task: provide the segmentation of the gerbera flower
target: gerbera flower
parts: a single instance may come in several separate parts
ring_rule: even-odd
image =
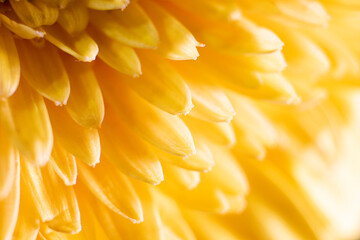
[[[195,0],[9,0],[0,2],[0,239],[287,239],[356,239],[360,234],[360,205],[358,148],[360,111],[356,108],[360,101],[357,80],[359,76],[359,48],[356,40],[360,33],[358,25],[360,4],[356,1],[264,0]]]

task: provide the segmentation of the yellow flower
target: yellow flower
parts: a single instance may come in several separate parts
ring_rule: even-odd
[[[150,239],[355,239],[360,236],[360,163],[357,143],[360,138],[360,96],[358,86],[359,70],[360,4],[355,0],[258,0],[43,0],[9,0],[0,2],[0,239]]]

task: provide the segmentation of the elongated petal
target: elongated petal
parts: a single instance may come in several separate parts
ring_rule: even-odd
[[[213,185],[219,188],[226,194],[241,194],[244,196],[248,194],[249,188],[246,176],[244,172],[233,155],[228,149],[214,145],[210,145],[211,151],[215,160],[215,164],[211,172],[203,174],[201,184]]]
[[[0,89],[0,99],[10,97],[8,96],[12,95],[18,86],[20,78],[20,66],[18,54],[16,46],[10,32],[6,28],[2,27],[0,29]]]
[[[153,22],[159,34],[160,42],[157,51],[162,55],[167,58],[175,60],[183,60],[196,59],[199,55],[197,51],[196,47],[200,45],[195,39],[193,35],[181,23],[164,9],[155,3],[149,1],[141,2],[141,6],[145,9]]]
[[[88,0],[87,2],[87,6],[90,8],[98,10],[114,10],[119,9],[124,10],[129,3],[129,0],[109,0],[105,1],[101,0]]]
[[[196,153],[190,156],[188,156],[182,157],[167,153],[159,149],[154,149],[156,153],[162,161],[190,170],[203,171],[210,171],[214,164],[214,161],[210,150],[205,142],[200,138],[195,137],[194,139],[196,148]]]
[[[85,30],[88,24],[89,20],[89,14],[88,10],[85,5],[81,2],[77,1],[73,1],[72,3],[68,5],[65,9],[60,10],[58,19],[57,21],[62,28],[70,34],[74,34],[79,33]]]
[[[26,25],[11,19],[7,16],[2,14],[0,14],[0,19],[2,24],[12,32],[16,34],[18,36],[24,39],[27,39],[40,38],[44,37],[45,33],[43,30],[35,29],[32,28]]]
[[[242,238],[235,234],[230,229],[225,226],[220,222],[215,220],[212,216],[208,216],[208,214],[195,211],[185,211],[184,214],[185,218],[191,225],[196,237],[200,239],[204,239],[215,240],[220,239],[237,240],[241,240]],[[208,227],[204,228],[204,225]]]
[[[193,31],[198,33],[196,36],[198,40],[208,46],[226,54],[234,55],[235,52],[240,53],[267,53],[281,50],[284,44],[276,34],[270,30],[259,26],[255,24],[251,21],[243,17],[241,20],[236,21],[232,24],[226,25],[216,24],[209,26],[209,22],[201,23],[204,25],[197,29],[195,25]],[[204,27],[206,23],[207,27]],[[189,21],[188,19],[184,21]]]
[[[119,10],[109,11],[96,11],[91,12],[90,19],[91,24],[99,30],[109,37],[119,41],[125,44],[133,47],[142,48],[156,48],[159,41],[159,37],[156,29],[150,19],[138,4],[134,2],[127,7],[124,11]]]
[[[154,54],[142,53],[139,54],[141,62],[143,75],[135,79],[128,76],[122,75],[110,70],[106,70],[107,67],[99,63],[97,67],[104,71],[115,81],[118,81],[118,79],[122,79],[136,92],[149,102],[165,111],[166,111],[172,114],[187,114],[193,106],[192,104],[190,90],[182,77],[177,73],[175,69],[160,57]]]
[[[35,204],[34,203],[32,197],[31,188],[27,187],[23,177],[21,177],[20,186],[20,204],[18,217],[14,233],[11,239],[18,240],[36,240],[38,233],[40,229],[40,217]]]
[[[307,1],[286,1],[280,0],[275,3],[279,10],[285,14],[293,18],[307,23],[316,25],[325,26],[330,18],[323,6],[318,2],[306,0]]]
[[[214,143],[223,145],[227,146],[231,146],[235,144],[236,140],[236,138],[234,130],[231,124],[229,123],[223,123],[225,122],[218,123],[208,122],[194,118],[185,117],[184,120],[187,125],[191,131],[191,132],[203,137]]]
[[[58,9],[50,7],[46,4],[42,3],[42,2],[37,0],[33,1],[23,0],[22,1],[10,0],[10,4],[17,15],[25,24],[31,27],[38,27],[44,25],[50,25],[54,24],[57,19],[58,15]]]
[[[115,213],[108,209],[103,205],[99,202],[93,203],[95,213],[101,225],[104,229],[110,239],[133,239],[131,238],[148,240],[159,239],[163,239],[163,227],[159,211],[158,210],[152,197],[149,192],[148,187],[146,183],[137,182],[136,188],[140,197],[144,212],[144,222],[138,224],[134,224],[129,221],[121,216]]]
[[[190,191],[184,190],[184,188],[174,184],[169,184],[165,181],[160,187],[165,193],[175,199],[180,204],[192,209],[214,213],[219,213],[223,214],[230,208],[225,197],[223,193],[218,188],[214,188],[212,185],[200,184],[196,187]],[[206,196],[206,201],[204,201],[204,196]]]
[[[45,3],[50,6],[53,7],[57,8],[62,9],[66,8],[69,3],[73,1],[74,0],[40,0],[40,1]]]
[[[51,196],[46,187],[46,182],[43,177],[40,168],[36,165],[27,160],[22,158],[21,161],[21,178],[24,183],[24,187],[28,189],[32,200],[34,203],[38,213],[42,221],[47,221],[52,220],[55,216],[59,214],[58,209],[52,204],[50,196]]]
[[[186,220],[184,218],[180,210],[180,208],[175,201],[159,191],[153,191],[154,198],[157,204],[160,214],[163,223],[166,231],[170,231],[173,236],[174,234],[174,239],[195,240],[195,236]]]
[[[83,161],[88,164],[93,166],[99,162],[100,154],[100,141],[97,129],[91,129],[82,127],[75,123],[70,117],[65,110],[59,107],[55,107],[53,104],[48,104],[47,106],[49,110],[51,119],[52,126],[57,140],[65,149],[73,155],[79,160]]]
[[[0,126],[0,199],[2,199],[8,196],[12,189],[15,176],[16,172],[16,161],[17,163],[19,159],[19,155],[18,153],[11,143],[9,138],[6,135],[5,131]]]
[[[113,211],[135,223],[143,222],[143,212],[140,200],[128,178],[117,170],[113,168],[113,165],[106,162],[107,161],[102,161],[94,170],[80,162],[79,166],[80,176],[82,181],[95,196],[104,204]]]
[[[46,33],[45,38],[60,49],[69,54],[80,60],[80,61],[89,62],[93,61],[98,53],[98,47],[95,41],[86,33],[81,33],[74,35],[70,35],[63,29],[59,25],[55,24],[50,27],[45,27]]]
[[[136,53],[133,48],[113,39],[109,38],[95,29],[91,31],[93,37],[96,41],[99,47],[99,57],[107,64],[118,71],[125,74],[135,77],[139,76],[141,73],[141,65]]]
[[[250,100],[242,96],[233,94],[231,95],[231,99],[235,108],[238,113],[233,120],[233,124],[237,127],[241,128],[245,133],[246,131],[249,135],[253,134],[257,137],[267,146],[272,146],[276,143],[277,137],[277,133],[269,119],[267,119],[265,115],[259,111],[255,104]]]
[[[153,106],[138,96],[119,79],[114,80],[108,76],[106,72],[101,72],[97,71],[97,75],[102,76],[101,86],[106,98],[114,109],[127,124],[138,134],[151,143],[168,152],[181,156],[191,155],[195,153],[195,148],[191,134],[184,123],[177,117],[169,114]],[[147,121],[143,121],[143,116],[147,116]]]
[[[28,158],[28,160],[36,162],[41,165],[44,165],[49,159],[53,143],[53,136],[50,122],[47,110],[43,98],[35,92],[23,81],[13,96],[6,101],[0,102],[0,119],[4,125],[13,143],[22,154]],[[26,118],[27,124],[23,123]]]
[[[53,204],[59,209],[59,214],[53,219],[46,224],[51,228],[56,231],[73,234],[78,233],[81,229],[80,214],[78,205],[74,189],[70,186],[65,186],[61,180],[57,175],[52,165],[48,165],[46,170],[42,171],[43,177],[47,183],[47,190],[49,194],[53,199]],[[56,189],[56,191],[53,190]]]
[[[92,70],[91,66],[84,63],[78,63],[75,59],[71,58],[64,58],[65,65],[70,77],[71,92],[66,109],[72,118],[80,125],[86,127],[95,128],[100,127],[104,117],[105,112],[103,99],[102,94],[95,75]]]
[[[174,4],[183,9],[195,15],[207,18],[213,20],[227,21],[231,21],[236,20],[241,18],[241,12],[238,5],[237,1],[235,0],[218,1],[214,0],[203,0],[199,1],[185,0],[180,1],[174,0],[169,0]]]
[[[20,170],[19,161],[16,161],[16,167],[15,173],[12,180],[13,182],[13,186],[10,192],[6,198],[0,200],[0,238],[6,240],[12,239],[12,234],[13,234],[18,216],[20,199]]]
[[[215,87],[213,87],[203,84],[189,84],[190,87],[195,107],[190,113],[190,115],[204,120],[210,121],[223,122],[223,121],[227,122],[231,120],[235,114],[235,112],[229,100],[222,90]]]
[[[79,231],[81,227],[80,222],[80,217],[76,199],[73,189],[64,185],[58,177],[52,167],[48,165],[42,169],[36,166],[25,159],[21,159],[22,171],[22,177],[24,181],[25,187],[27,187],[31,193],[31,196],[42,221],[48,221],[49,227],[55,230],[70,233],[75,233]]]
[[[73,185],[76,183],[77,175],[77,166],[76,161],[74,156],[68,152],[59,144],[55,143],[53,149],[50,162],[49,163],[56,172],[58,176],[62,179],[65,185]]]
[[[256,89],[237,89],[239,93],[259,99],[262,99],[284,104],[298,104],[301,100],[297,94],[293,86],[285,77],[280,74],[266,73],[268,74],[260,74],[259,77],[262,81],[262,85]]]
[[[183,169],[179,167],[166,163],[163,164],[164,174],[166,177],[166,182],[170,182],[176,184],[178,184],[186,189],[190,190],[194,188],[199,184],[200,180],[200,172]]]
[[[66,104],[68,98],[70,93],[70,85],[67,73],[56,49],[45,41],[40,46],[36,46],[26,41],[18,41],[17,43],[21,59],[21,72],[23,76],[33,88],[39,92],[39,93],[57,104]],[[48,61],[50,57],[52,61]]]
[[[103,155],[124,173],[139,180],[141,180],[155,185],[160,183],[163,179],[163,175],[161,165],[155,154],[151,150],[149,145],[139,136],[129,129],[129,128],[125,123],[121,122],[113,111],[110,110],[110,114],[108,113],[104,123],[100,131],[101,142],[102,142]]]

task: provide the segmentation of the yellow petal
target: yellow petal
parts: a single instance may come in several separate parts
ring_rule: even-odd
[[[196,61],[192,63],[185,61],[178,61],[174,64],[179,71],[186,79],[190,84],[192,83],[202,85],[206,84],[207,85],[212,85],[223,86],[229,88],[239,87],[246,88],[255,89],[260,87],[263,83],[263,81],[259,73],[233,63],[235,62],[229,58],[225,58],[221,55],[214,55],[212,54],[204,58],[200,58]],[[202,54],[203,50],[199,52]],[[221,61],[218,60],[221,58]]]
[[[326,25],[330,18],[323,6],[319,3],[314,1],[304,0],[306,1],[287,1],[281,0],[275,2],[276,6],[278,7],[280,11],[289,16],[293,18],[301,21],[306,23],[318,25],[322,26],[326,26]]]
[[[16,167],[15,174],[13,175],[13,179],[11,179],[13,187],[7,197],[0,199],[0,238],[4,240],[8,240],[12,239],[12,234],[13,234],[18,216],[20,199],[20,170],[19,161],[16,161]]]
[[[81,213],[82,231],[79,233],[83,233],[86,239],[98,239],[109,240],[104,230],[101,226],[95,214],[94,209],[94,197],[86,188],[80,180],[79,183],[75,185],[76,191]]]
[[[227,211],[227,213],[232,214],[230,213],[236,214],[240,214],[246,208],[247,204],[246,200],[247,196],[245,196],[242,194],[234,194],[236,195],[230,194],[224,194],[226,199],[229,206],[229,208]]]
[[[169,114],[153,106],[141,98],[124,84],[120,79],[107,79],[110,77],[105,73],[101,72],[101,74],[97,71],[98,76],[102,76],[101,86],[105,97],[113,108],[128,125],[138,134],[151,143],[168,152],[176,155],[183,156],[191,155],[195,153],[195,149],[192,137],[190,132],[184,123],[177,117]],[[147,116],[147,121],[142,120],[145,115]]]
[[[42,221],[49,221],[48,224],[52,229],[59,231],[71,233],[76,233],[81,229],[79,212],[75,195],[73,189],[64,185],[58,177],[52,167],[48,165],[42,169],[36,166],[25,159],[21,159],[22,173],[22,177],[25,187],[28,188],[37,210]]]
[[[77,167],[75,157],[64,149],[60,144],[55,143],[53,149],[50,162],[49,163],[56,172],[58,176],[62,179],[65,185],[73,185],[76,183],[77,175]]]
[[[4,125],[13,143],[22,154],[31,161],[34,161],[43,166],[49,159],[51,153],[53,142],[53,136],[50,122],[47,110],[43,98],[35,92],[24,82],[23,80],[18,89],[13,96],[6,101],[0,102],[0,119]],[[26,118],[27,124],[23,123]]]
[[[81,230],[80,215],[79,209],[74,189],[70,186],[65,186],[61,180],[57,175],[52,165],[48,165],[46,170],[42,171],[43,177],[47,183],[47,190],[49,194],[54,200],[52,200],[54,205],[58,208],[59,212],[57,216],[46,224],[51,228],[56,231],[73,234],[77,233]],[[53,190],[56,189],[56,191]]]
[[[88,62],[93,61],[98,53],[98,47],[95,41],[86,33],[81,33],[74,35],[70,35],[58,25],[56,24],[49,27],[45,27],[46,33],[45,38],[50,42],[60,49],[76,58],[81,61]]]
[[[195,39],[193,35],[179,21],[164,9],[155,3],[148,1],[144,1],[140,4],[147,12],[154,24],[159,34],[160,42],[157,51],[163,56],[170,59],[175,60],[183,60],[196,59],[199,55],[197,51],[196,47],[200,45]]]
[[[193,116],[203,120],[209,121],[222,122],[228,122],[232,119],[235,114],[235,112],[227,96],[223,93],[222,89],[204,84],[189,83],[191,91],[193,100],[195,106],[193,110],[190,112],[190,116]]]
[[[82,127],[75,123],[70,117],[65,110],[60,107],[56,107],[52,104],[47,105],[50,115],[51,119],[51,123],[57,140],[62,146],[67,151],[76,157],[77,159],[82,161],[89,165],[93,166],[99,163],[100,153],[100,141],[97,129],[91,129]]]
[[[199,186],[204,184],[208,185],[212,185],[219,188],[225,194],[232,194],[236,195],[241,194],[244,196],[248,194],[249,188],[246,176],[244,172],[238,163],[237,159],[233,155],[230,150],[225,148],[214,145],[209,145],[215,161],[215,165],[211,171],[201,176],[201,182]]]
[[[284,44],[275,33],[265,28],[258,26],[248,19],[243,18],[228,25],[216,25],[216,24],[206,27],[201,26],[196,37],[203,43],[206,45],[224,53],[234,55],[234,52],[241,53],[267,53],[281,50]],[[205,24],[210,24],[206,22]]]
[[[127,84],[135,91],[149,102],[163,110],[175,115],[176,114],[187,114],[193,106],[192,104],[190,90],[182,77],[177,73],[175,69],[160,57],[156,55],[143,52],[139,54],[142,66],[143,74],[138,78],[132,78],[128,76],[120,75],[110,70],[105,70],[107,66],[99,65],[98,66],[102,71],[106,71],[108,75],[112,77],[113,81],[118,81],[117,78],[125,80]]]
[[[141,67],[140,62],[134,49],[120,42],[113,39],[109,38],[95,29],[91,31],[92,36],[96,41],[99,47],[99,57],[108,65],[120,72],[129,75],[133,77],[138,77],[141,73]]]
[[[227,146],[231,146],[235,144],[236,140],[236,138],[234,130],[231,124],[222,122],[220,123],[216,123],[203,121],[195,118],[184,117],[183,119],[191,131],[191,132],[201,136],[217,144],[219,144]]]
[[[185,10],[197,16],[205,17],[214,20],[232,21],[241,18],[241,14],[240,9],[236,0],[227,0],[223,1],[209,0],[196,1],[188,0],[176,1],[178,0],[171,0],[172,3]]]
[[[27,39],[40,38],[44,37],[45,33],[43,30],[37,30],[30,27],[26,25],[16,21],[5,15],[1,14],[0,15],[0,20],[3,25],[11,31],[20,37],[24,39]]]
[[[78,1],[74,1],[68,5],[65,9],[60,10],[58,19],[57,21],[62,28],[66,30],[69,34],[75,34],[81,32],[85,30],[88,24],[89,20],[89,13],[87,8],[86,7],[82,2]]]
[[[46,4],[42,3],[42,2],[37,0],[33,1],[24,0],[20,1],[14,0],[10,0],[10,5],[11,3],[12,8],[20,19],[27,25],[31,27],[38,27],[44,25],[51,25],[55,23],[58,17],[58,9],[50,7]]]
[[[280,74],[267,73],[265,74],[258,74],[263,83],[259,88],[255,89],[250,89],[248,88],[244,89],[238,88],[234,86],[239,93],[258,99],[268,100],[276,103],[287,104],[298,104],[301,100],[297,94],[293,86],[285,77]]]
[[[17,43],[21,59],[21,72],[23,76],[33,88],[39,92],[39,93],[57,104],[66,104],[70,93],[70,85],[67,73],[56,49],[45,41],[37,45],[29,43],[28,41],[18,41]],[[52,61],[48,61],[50,57]]]
[[[4,27],[0,27],[0,67],[1,65],[0,74],[0,99],[9,97],[13,94],[18,86],[20,78],[20,66],[18,54],[17,49],[12,36],[10,32]]]
[[[237,141],[234,147],[235,152],[239,154],[243,157],[249,157],[253,158],[254,157],[259,160],[263,160],[266,155],[266,147],[262,141],[256,136],[255,135],[248,132],[242,128],[236,127],[234,127],[236,135]]]
[[[196,211],[184,211],[184,215],[186,219],[191,225],[196,237],[199,239],[218,240],[216,239],[239,240],[244,239],[239,236],[231,231],[227,226],[216,220],[213,216],[209,216],[209,214]],[[206,228],[203,226],[207,226]]]
[[[161,166],[163,166],[164,174],[166,177],[165,183],[171,182],[171,184],[177,184],[185,188],[186,189],[190,190],[194,188],[199,184],[200,180],[200,172],[196,171],[186,170],[176,166],[174,166],[170,164],[165,163]]]
[[[129,127],[119,120],[115,113],[107,107],[108,112],[103,125],[100,131],[103,155],[124,173],[139,180],[154,184],[159,184],[163,179],[163,175],[161,165],[155,154],[151,150],[148,144],[139,136],[130,130]]]
[[[283,73],[291,79],[298,80],[301,82],[305,81],[308,82],[312,82],[325,73],[330,70],[330,67],[337,69],[332,66],[328,55],[324,51],[323,47],[313,40],[315,39],[306,36],[306,35],[295,32],[291,33],[282,33],[281,36],[287,44],[286,50],[284,48],[284,53],[288,66]],[[342,64],[344,61],[338,61]]]
[[[212,166],[214,165],[214,161],[210,150],[205,142],[200,138],[194,138],[196,149],[196,153],[190,156],[188,156],[182,157],[167,153],[159,149],[155,148],[153,149],[162,161],[167,162],[186,169],[200,171],[207,171],[211,170]]]
[[[20,205],[18,217],[14,233],[12,237],[13,240],[36,240],[40,227],[40,217],[35,205],[32,199],[31,189],[27,188],[22,175],[20,186],[21,191],[20,192]]]
[[[70,58],[64,58],[64,63],[69,74],[70,80],[71,89],[71,93],[67,104],[66,109],[72,118],[80,125],[86,127],[95,128],[100,127],[104,117],[105,112],[103,99],[102,94],[95,75],[93,71],[91,66],[85,63],[78,63],[75,59],[68,57]]]
[[[167,185],[165,181],[160,187],[165,193],[175,199],[180,204],[192,209],[196,209],[202,211],[224,214],[229,208],[228,203],[223,193],[219,189],[214,187],[210,185],[200,184],[195,188],[189,191],[179,187],[175,185]],[[204,201],[204,196],[206,196],[206,201]]]
[[[129,0],[109,0],[105,1],[101,0],[88,0],[87,2],[87,6],[92,9],[101,10],[112,10],[119,9],[124,10],[129,3]]]
[[[12,189],[16,171],[15,166],[16,168],[16,162],[18,162],[19,156],[18,152],[16,150],[12,145],[9,138],[6,135],[5,131],[0,126],[0,200],[8,196]]]
[[[277,139],[277,133],[269,119],[261,112],[259,110],[257,106],[251,100],[244,97],[240,95],[231,94],[231,100],[235,109],[238,114],[234,118],[232,122],[234,126],[242,129],[250,135],[254,135],[262,141],[264,145],[268,146],[272,146],[276,143]]]
[[[39,0],[41,1],[52,7],[53,7],[57,8],[62,9],[66,8],[70,1],[71,2],[74,0]]]
[[[175,237],[174,239],[195,240],[195,236],[187,222],[182,215],[181,211],[179,207],[175,201],[159,191],[152,191],[155,200],[160,213],[161,219],[164,225],[165,229],[170,231]]]
[[[114,168],[114,166],[106,161],[102,161],[97,167],[93,169],[81,163],[79,165],[80,178],[85,185],[100,201],[113,211],[118,214],[134,223],[138,223],[143,221],[143,212],[140,200],[128,178],[120,172]]]
[[[109,11],[92,11],[90,15],[90,21],[92,25],[109,37],[119,41],[125,44],[133,47],[142,48],[156,48],[159,41],[159,37],[156,29],[150,19],[142,9],[137,3],[133,2],[123,11],[119,10]]]
[[[21,157],[21,176],[23,183],[24,187],[28,189],[31,197],[28,201],[33,201],[40,217],[42,221],[48,221],[52,219],[59,214],[58,209],[52,204],[51,193],[54,189],[47,189],[47,180],[44,180],[40,167]],[[51,192],[47,191],[50,190]]]
[[[101,225],[110,239],[142,239],[146,240],[163,239],[162,232],[162,225],[160,215],[153,201],[147,192],[148,190],[143,187],[136,186],[135,188],[141,193],[141,200],[144,212],[144,222],[137,224],[132,223],[126,219],[108,209],[103,205],[99,202],[92,204],[95,208],[94,211]],[[141,184],[140,182],[137,184]]]

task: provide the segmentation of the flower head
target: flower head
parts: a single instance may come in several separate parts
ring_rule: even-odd
[[[358,25],[360,4],[355,1],[265,0],[195,0],[9,0],[0,2],[0,239],[267,239],[320,239],[355,238],[360,235],[359,176],[360,163],[357,159],[360,115],[357,106],[360,100],[357,80],[359,76],[359,48],[356,39],[360,34]]]

